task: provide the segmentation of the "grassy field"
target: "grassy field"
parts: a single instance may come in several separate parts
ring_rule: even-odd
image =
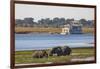
[[[31,27],[15,27],[15,32],[18,33],[30,33],[35,32],[42,33],[40,32],[44,33],[42,32],[55,33],[61,33],[62,29],[60,28],[43,28]]]
[[[43,28],[31,27],[15,27],[15,32],[18,33],[31,33],[35,32],[42,33],[40,32],[44,33],[42,32],[55,33],[61,33],[62,32],[62,28]],[[94,33],[94,28],[82,28],[82,32],[85,33]]]
[[[72,59],[77,58],[78,59],[90,57],[94,57],[94,48],[73,48],[72,51],[71,55],[67,56],[50,56],[47,58],[32,58],[32,53],[36,52],[34,51],[16,51],[15,54],[15,62],[16,64],[20,64],[33,63],[58,63],[71,62]],[[47,49],[47,51],[48,51],[48,50]]]
[[[82,28],[82,32],[85,33],[93,33],[94,35],[94,28]]]

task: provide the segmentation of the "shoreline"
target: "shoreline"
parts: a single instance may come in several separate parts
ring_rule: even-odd
[[[75,48],[70,48],[73,49],[90,49],[95,47],[73,47]],[[36,50],[33,49],[29,50],[17,50],[14,52],[26,51],[38,51]],[[48,48],[46,49],[38,49],[41,50],[48,50],[52,48]]]
[[[15,27],[15,33],[36,33],[34,32],[39,33],[45,33],[56,34],[56,33],[60,34],[62,32],[62,28],[57,28],[47,27],[49,28],[42,27],[38,28],[40,27]],[[89,33],[94,34],[94,28],[84,28],[86,27],[82,28],[82,33]]]

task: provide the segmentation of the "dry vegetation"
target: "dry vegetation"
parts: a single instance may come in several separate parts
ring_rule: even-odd
[[[94,33],[94,28],[82,28],[83,33]]]
[[[43,28],[31,27],[15,27],[15,32],[18,33],[31,33],[35,32],[42,33],[40,32],[44,33],[42,32],[55,33],[61,33],[62,29],[60,28]],[[94,28],[82,28],[82,32],[85,33],[94,33]]]
[[[61,28],[41,28],[33,27],[35,28],[29,27],[16,27],[15,30],[16,33],[29,33],[38,32],[39,33],[43,32],[56,33],[60,33],[61,32]]]

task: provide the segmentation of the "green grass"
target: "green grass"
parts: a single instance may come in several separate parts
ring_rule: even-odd
[[[76,58],[84,58],[94,56],[94,48],[73,48],[72,51],[71,55],[67,56],[58,56],[60,57],[56,56],[50,56],[47,58],[32,58],[32,53],[35,51],[16,51],[15,56],[15,63],[18,64],[31,63],[47,63],[48,62],[57,63],[70,62],[71,59]]]

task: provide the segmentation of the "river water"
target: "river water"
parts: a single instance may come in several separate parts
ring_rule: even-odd
[[[31,33],[29,34],[15,34],[15,49],[16,51],[23,50],[35,50],[44,49],[51,48],[57,46],[68,46],[72,48],[75,47],[93,47],[94,45],[94,36],[91,34],[72,34],[66,35],[56,34],[52,34],[40,33],[42,34],[35,33]]]

